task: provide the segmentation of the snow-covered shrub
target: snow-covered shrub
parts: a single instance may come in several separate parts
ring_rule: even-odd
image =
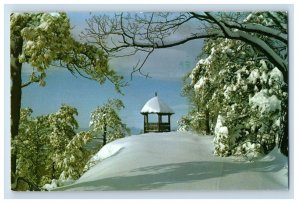
[[[232,142],[231,144],[228,128],[223,124],[224,122],[223,116],[219,115],[215,126],[214,135],[215,135],[214,139],[214,143],[215,149],[214,154],[221,156],[226,156],[230,155]]]
[[[182,116],[178,121],[178,127],[177,131],[187,131],[194,132],[200,134],[206,134],[206,130],[207,126],[205,125],[206,123],[206,119],[204,113],[195,111],[191,111],[186,115]]]
[[[185,132],[188,131],[192,131],[190,121],[191,123],[191,119],[189,115],[184,115],[186,116],[182,116],[177,122],[178,127],[177,131]]]
[[[58,187],[60,187],[72,184],[72,182],[73,184],[75,180],[70,179],[66,179],[63,177],[59,179],[60,180],[54,179],[52,180],[51,183],[43,185],[41,189],[43,190],[50,191]]]

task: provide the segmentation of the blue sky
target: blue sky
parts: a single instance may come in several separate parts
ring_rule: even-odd
[[[49,68],[47,74],[46,83],[46,87],[41,87],[36,84],[33,84],[23,89],[22,102],[22,107],[30,107],[34,110],[34,115],[48,114],[57,111],[61,104],[67,104],[76,107],[79,113],[77,118],[82,129],[88,127],[90,113],[105,102],[110,98],[119,98],[125,103],[125,109],[120,112],[121,117],[128,127],[143,128],[143,117],[139,112],[147,100],[153,97],[156,91],[161,99],[165,101],[175,112],[171,119],[172,123],[172,127],[177,127],[176,121],[188,111],[188,106],[185,98],[181,97],[180,93],[182,86],[182,76],[192,69],[197,62],[196,58],[199,54],[202,46],[202,41],[194,41],[183,45],[172,48],[159,50],[155,51],[143,67],[143,71],[149,73],[151,77],[147,79],[140,75],[136,74],[131,82],[129,77],[132,67],[138,62],[138,56],[133,57],[121,58],[110,61],[110,65],[120,74],[124,75],[125,79],[129,81],[129,86],[122,89],[124,96],[117,93],[111,83],[107,82],[103,85],[93,81],[80,77],[75,77],[68,71],[56,68]],[[84,28],[86,18],[91,16],[87,13],[69,13],[71,23],[74,28],[73,32],[75,36]],[[31,67],[25,66],[23,70],[23,79],[25,82],[31,71]]]
[[[75,107],[79,110],[78,120],[82,128],[88,127],[90,112],[91,112],[103,104],[110,98],[120,98],[124,103],[126,108],[120,112],[123,120],[127,125],[129,127],[143,128],[143,118],[140,111],[146,101],[154,96],[155,91],[157,91],[160,98],[166,102],[176,113],[172,118],[172,126],[176,127],[176,122],[180,116],[186,113],[187,108],[187,104],[184,98],[180,96],[180,92],[182,84],[179,80],[165,80],[152,78],[148,79],[141,77],[136,77],[130,82],[128,87],[123,88],[124,96],[117,93],[111,83],[106,83],[103,85],[99,85],[99,83],[80,77],[75,77],[67,71],[62,70],[49,71],[46,80],[47,83],[45,87],[41,87],[37,84],[33,84],[23,89],[22,105],[23,107],[28,106],[32,107],[34,111],[34,115],[46,114],[57,111],[61,104],[67,104]],[[23,73],[24,77],[27,73]]]

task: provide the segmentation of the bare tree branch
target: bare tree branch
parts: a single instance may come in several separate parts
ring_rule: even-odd
[[[150,55],[151,55],[154,50],[154,47],[152,50],[148,52],[148,53],[141,64],[142,65],[137,65],[141,62],[139,60],[135,67],[133,67],[133,69],[131,73],[131,81],[133,78],[133,74],[138,71],[139,73],[147,78],[149,77],[149,73],[145,74],[141,71],[142,69],[142,68]]]
[[[22,88],[26,87],[33,83],[36,83],[40,81],[41,80],[37,79],[35,80],[31,80],[21,85],[21,89]]]
[[[141,14],[121,13],[117,14],[113,17],[103,16],[94,16],[88,20],[88,27],[82,36],[88,41],[103,48],[110,58],[129,56],[142,52],[146,53],[146,57],[141,62],[139,61],[133,69],[133,73],[138,72],[145,75],[141,70],[146,61],[154,50],[173,47],[184,44],[191,41],[208,38],[229,38],[243,41],[251,45],[260,51],[287,76],[287,58],[281,54],[288,42],[287,32],[283,32],[284,26],[280,21],[285,16],[277,13],[267,13],[276,25],[272,27],[261,24],[255,24],[250,22],[244,21],[246,14],[232,13],[216,13],[204,12],[202,13],[190,12],[188,13],[145,13]],[[186,26],[193,26],[195,30],[188,30],[187,34],[183,35],[180,30],[186,30]]]

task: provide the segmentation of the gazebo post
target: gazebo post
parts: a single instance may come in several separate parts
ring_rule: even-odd
[[[168,114],[168,121],[169,131],[171,131],[171,127],[170,116],[172,115]]]
[[[158,132],[161,132],[161,127],[162,119],[162,115],[158,113]]]
[[[146,114],[148,113],[144,114],[144,133],[148,132],[147,131],[148,121],[148,114]]]

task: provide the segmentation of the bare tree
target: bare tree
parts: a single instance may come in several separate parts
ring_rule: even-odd
[[[288,16],[287,12],[276,12],[246,13],[232,12],[228,13],[220,12],[208,12],[164,13],[118,13],[111,15],[94,16],[87,20],[88,28],[82,33],[82,37],[92,44],[99,46],[106,52],[109,57],[121,57],[144,53],[144,57],[133,67],[132,74],[136,72],[148,76],[141,69],[154,50],[172,47],[180,45],[190,41],[208,38],[225,38],[243,41],[255,48],[258,52],[259,57],[265,57],[284,74],[284,82],[288,85],[288,30],[287,26],[288,22]],[[287,155],[288,151],[288,104],[286,100],[284,108],[286,111],[286,132],[284,136],[280,138],[280,147],[282,152]],[[254,16],[263,16],[255,19]]]
[[[208,38],[217,38],[219,37],[240,40],[250,44],[259,50],[275,65],[283,72],[283,74],[287,73],[287,58],[281,55],[277,49],[287,46],[288,41],[287,28],[287,16],[281,13],[265,13],[273,20],[277,27],[254,23],[244,21],[243,14],[237,13],[212,13],[208,12],[200,13],[191,12],[189,13],[140,13],[142,14],[124,13],[116,14],[112,17],[106,16],[94,16],[87,20],[88,28],[81,35],[89,42],[101,46],[109,56],[116,57],[133,55],[143,51],[147,54],[134,71],[140,71],[143,65],[151,53],[156,49],[167,48],[177,46],[193,40]],[[272,46],[269,42],[270,37],[274,41],[280,42],[276,47]],[[193,26],[195,29],[183,30],[186,28]],[[184,30],[186,34],[182,34]]]

